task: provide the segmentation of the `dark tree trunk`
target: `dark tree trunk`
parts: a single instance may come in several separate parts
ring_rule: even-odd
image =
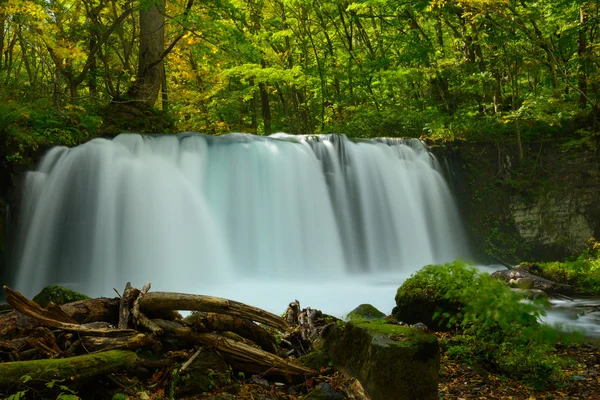
[[[587,102],[587,91],[586,70],[585,66],[586,60],[586,50],[587,46],[586,35],[586,30],[584,27],[587,17],[587,16],[582,5],[580,8],[580,28],[578,40],[578,51],[579,61],[578,78],[579,100],[579,106],[583,109],[585,109]]]
[[[271,133],[271,114],[269,100],[268,93],[266,89],[266,85],[264,83],[260,83],[259,85],[261,101],[261,109],[264,126],[264,134],[267,134]]]
[[[139,15],[140,42],[139,48],[138,71],[136,81],[128,93],[130,99],[141,102],[149,106],[154,106],[157,100],[163,80],[164,69],[163,68],[165,8],[165,0],[159,0],[153,3],[149,8],[140,10]]]

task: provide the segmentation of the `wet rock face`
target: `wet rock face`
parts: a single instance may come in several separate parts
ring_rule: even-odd
[[[339,323],[332,328],[326,339],[326,349],[335,367],[347,374],[358,379],[373,400],[394,400],[437,399],[437,389],[440,364],[440,359],[437,339],[434,335],[412,328],[392,324],[381,321],[367,321]]]
[[[596,200],[600,194],[600,160],[594,152],[580,149],[567,148],[558,142],[529,143],[524,150],[526,155],[523,161],[519,161],[518,150],[514,143],[463,143],[445,152],[454,164],[454,189],[474,254],[477,258],[486,259],[485,253],[491,254],[513,263],[525,259],[547,261],[559,259],[581,252],[590,237],[597,235],[600,228],[600,203]]]

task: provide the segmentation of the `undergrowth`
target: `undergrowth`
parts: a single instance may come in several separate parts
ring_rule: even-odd
[[[600,294],[600,243],[595,238],[591,238],[588,242],[588,246],[580,255],[561,261],[547,262],[537,263],[532,266],[531,271],[539,275],[551,280],[562,283],[572,285],[584,292],[595,295]]]
[[[453,338],[442,343],[449,355],[486,366],[499,373],[515,377],[535,387],[542,387],[550,383],[558,383],[561,378],[560,366],[563,361],[553,354],[557,342],[563,337],[556,329],[540,323],[540,317],[545,316],[545,309],[548,305],[548,300],[524,301],[522,295],[510,290],[504,283],[458,261],[449,264],[426,266],[414,276],[421,282],[429,282],[428,287],[434,286],[439,290],[438,294],[443,300],[461,305],[458,312],[437,312],[434,318],[446,320],[448,325],[458,332]]]

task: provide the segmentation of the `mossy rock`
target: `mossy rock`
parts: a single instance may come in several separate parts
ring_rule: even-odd
[[[61,305],[81,300],[89,299],[89,297],[85,295],[70,289],[68,289],[58,285],[48,286],[43,289],[32,299],[42,307],[46,307],[51,302],[58,305]]]
[[[456,288],[468,285],[474,281],[476,274],[475,270],[465,269],[458,269],[461,273],[455,277],[437,275],[437,268],[446,268],[442,266],[427,266],[406,280],[399,288],[395,297],[396,306],[392,311],[392,316],[397,320],[410,324],[423,323],[430,329],[436,331],[448,331],[454,327],[448,326],[449,318],[444,315],[456,315],[464,305],[459,299],[449,299],[446,295],[449,286]],[[450,286],[444,279],[450,279],[454,280]]]
[[[353,310],[347,315],[350,320],[357,319],[368,319],[366,320],[382,319],[386,317],[386,315],[370,304],[361,304]]]
[[[373,400],[411,400],[415,399],[432,400],[437,399],[437,391],[440,363],[440,357],[437,339],[434,335],[412,328],[388,323],[383,320],[368,321],[364,320],[336,324],[330,331],[326,339],[326,348],[335,368],[359,380]]]
[[[296,363],[301,365],[318,371],[322,368],[328,367],[329,361],[329,357],[326,351],[322,350],[315,350],[295,360],[295,364]]]

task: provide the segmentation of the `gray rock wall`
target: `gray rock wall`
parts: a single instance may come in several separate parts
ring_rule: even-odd
[[[452,168],[451,178],[476,260],[484,262],[491,262],[490,253],[509,262],[555,260],[581,252],[590,238],[600,234],[600,164],[598,154],[587,149],[569,148],[558,143],[534,143],[525,149],[525,157],[520,162],[516,145],[505,143],[463,144],[446,149]]]

